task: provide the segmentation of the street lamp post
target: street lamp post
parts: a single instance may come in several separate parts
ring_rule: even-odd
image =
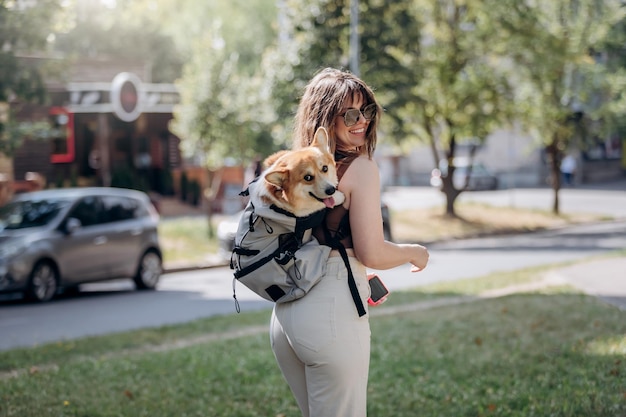
[[[359,36],[358,32],[359,16],[359,0],[351,0],[350,25],[350,49],[349,53],[350,57],[350,70],[354,75],[359,76]]]

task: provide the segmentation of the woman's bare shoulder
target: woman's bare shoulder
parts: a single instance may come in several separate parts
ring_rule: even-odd
[[[365,172],[369,172],[378,173],[378,166],[376,162],[372,159],[364,155],[360,155],[359,157],[355,158],[346,172],[347,173],[351,171],[360,173]]]
[[[361,188],[361,186],[365,185],[369,186],[378,184],[379,180],[379,171],[377,163],[373,160],[364,155],[362,155],[355,159],[345,173],[342,179],[342,182],[352,188],[356,187]]]

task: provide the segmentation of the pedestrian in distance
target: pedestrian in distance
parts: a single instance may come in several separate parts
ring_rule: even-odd
[[[576,173],[577,166],[577,162],[575,157],[571,154],[567,154],[563,159],[561,163],[560,168],[563,178],[564,184],[569,185],[573,185]]]
[[[279,366],[294,395],[304,417],[366,417],[367,390],[370,355],[370,335],[368,298],[370,294],[367,268],[384,270],[410,263],[412,273],[426,268],[429,256],[427,249],[420,244],[397,244],[384,240],[383,230],[379,168],[373,158],[377,140],[377,128],[382,111],[371,88],[362,80],[349,72],[328,68],[317,73],[306,86],[295,117],[294,149],[310,145],[318,128],[323,126],[329,133],[331,151],[335,157],[339,179],[338,189],[346,196],[344,204],[328,210],[323,224],[313,230],[320,244],[327,244],[333,248],[327,261],[325,276],[302,298],[291,302],[274,304],[270,332],[272,348]],[[345,252],[345,259],[337,245],[331,242],[341,242]],[[349,278],[357,284],[352,290]]]

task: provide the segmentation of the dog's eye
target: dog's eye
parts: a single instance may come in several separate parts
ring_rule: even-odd
[[[329,166],[326,165],[322,166],[322,172],[328,172],[328,167]]]
[[[314,177],[312,175],[308,174],[304,176],[304,180],[308,182],[313,181]]]

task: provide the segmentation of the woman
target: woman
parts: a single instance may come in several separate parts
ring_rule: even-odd
[[[381,270],[412,263],[411,271],[416,272],[425,268],[428,260],[428,251],[423,246],[415,244],[396,244],[384,240],[381,211],[379,170],[373,158],[377,137],[376,129],[382,111],[372,91],[363,81],[348,72],[327,68],[318,73],[307,86],[300,102],[295,121],[294,148],[308,146],[318,127],[324,126],[329,132],[340,179],[338,187],[346,196],[344,204],[328,211],[325,222],[314,234],[321,243],[331,243],[335,234],[341,238],[358,291],[354,299],[348,284],[348,271],[338,250],[333,249],[328,260],[326,275],[304,298],[288,303],[276,304],[272,315],[271,334],[272,347],[279,365],[305,417],[366,417],[366,398],[370,351],[370,333],[368,314],[359,315],[355,304],[367,305],[369,289],[366,267]]]

